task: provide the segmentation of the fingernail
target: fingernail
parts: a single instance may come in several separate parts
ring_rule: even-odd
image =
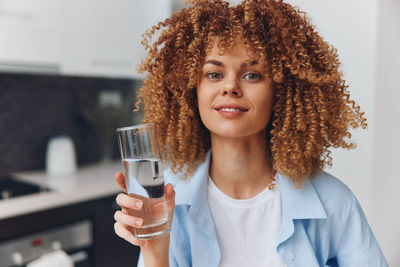
[[[138,226],[141,226],[142,222],[142,220],[138,220],[134,223]]]
[[[135,205],[137,209],[138,207],[138,209],[141,208],[142,204],[142,202],[140,201],[136,201]]]

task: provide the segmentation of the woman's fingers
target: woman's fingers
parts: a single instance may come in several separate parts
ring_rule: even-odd
[[[127,214],[119,210],[114,213],[114,218],[116,221],[121,223],[127,226],[138,228],[140,228],[143,224],[143,220],[142,218],[138,218]]]
[[[128,214],[128,213],[133,214],[143,208],[143,201],[135,196],[122,193],[117,196],[116,201],[118,205],[122,207],[122,211],[116,211],[114,215],[115,222],[114,228],[117,235],[134,245],[141,247],[142,251],[149,251],[152,253],[155,251],[165,251],[169,245],[169,234],[152,240],[138,240],[134,234],[134,230],[142,228],[144,223],[143,219]],[[164,189],[165,197],[167,204],[169,218],[171,223],[173,218],[175,203],[175,193],[171,184],[167,184]],[[152,208],[153,214],[161,214],[164,212],[158,212],[156,208],[165,209],[165,205],[159,205],[155,204]],[[123,179],[123,175],[117,173],[116,177],[116,181],[122,177]],[[132,212],[126,212],[130,210]]]
[[[143,205],[143,201],[139,199],[132,197],[132,196],[121,193],[117,195],[116,201],[119,206],[124,207],[130,209],[136,210],[140,210],[141,209]]]
[[[123,191],[127,192],[125,180],[124,176],[121,172],[117,172],[115,175],[115,180],[119,186],[120,186]]]
[[[139,246],[145,246],[147,245],[147,241],[145,240],[140,240],[136,239],[134,235],[127,227],[127,226],[117,221],[114,225],[114,229],[116,234],[120,237],[124,239],[134,245]]]

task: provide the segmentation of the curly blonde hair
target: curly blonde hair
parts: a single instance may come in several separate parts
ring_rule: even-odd
[[[358,105],[350,99],[350,94],[339,70],[340,63],[335,49],[322,39],[311,24],[305,13],[280,0],[247,0],[236,6],[229,6],[229,3],[221,0],[194,0],[187,1],[190,5],[147,31],[142,42],[148,51],[148,56],[139,68],[139,72],[145,72],[149,75],[144,81],[138,95],[137,108],[142,103],[144,110],[143,123],[153,122],[157,125],[164,159],[171,160],[173,171],[181,171],[185,165],[185,177],[194,171],[198,162],[203,160],[206,152],[210,147],[210,134],[201,121],[197,105],[196,87],[198,83],[204,58],[217,38],[221,50],[233,47],[239,35],[243,37],[246,46],[253,51],[256,58],[268,65],[267,70],[271,78],[275,93],[271,120],[267,128],[266,138],[274,169],[284,175],[289,176],[298,186],[307,177],[311,177],[327,165],[331,166],[332,162],[329,147],[353,148],[354,144],[349,141],[351,134],[348,128],[367,127],[366,120]],[[160,32],[158,39],[151,44],[152,38],[156,32]]]

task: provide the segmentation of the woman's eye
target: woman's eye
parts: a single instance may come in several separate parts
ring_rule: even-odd
[[[220,79],[221,78],[221,74],[214,72],[210,72],[212,73],[208,73],[206,76],[210,79],[214,79],[212,80],[216,79]]]
[[[259,80],[261,79],[261,75],[260,75],[256,73],[249,73],[245,75],[244,78],[244,79],[249,80]]]

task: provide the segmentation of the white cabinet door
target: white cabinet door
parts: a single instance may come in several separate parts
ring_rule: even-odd
[[[143,47],[140,43],[142,34],[149,28],[170,15],[172,8],[172,0],[0,0],[0,71],[15,70],[22,72],[53,72],[67,75],[144,78],[136,73],[136,68],[145,55]]]
[[[170,0],[76,0],[69,2],[68,10],[72,10],[74,14],[73,19],[71,19],[70,27],[76,29],[71,40],[71,46],[76,47],[65,57],[62,71],[67,74],[74,75],[99,76],[138,78],[143,78],[136,73],[136,67],[144,57],[144,51],[140,43],[141,39],[141,35],[145,30],[171,14],[172,5]],[[79,8],[74,9],[72,5],[74,1]]]
[[[60,64],[62,52],[64,46],[67,28],[64,22],[64,0],[0,0],[0,67],[3,71],[8,69],[15,70],[38,72],[44,71],[49,72],[58,72]]]

